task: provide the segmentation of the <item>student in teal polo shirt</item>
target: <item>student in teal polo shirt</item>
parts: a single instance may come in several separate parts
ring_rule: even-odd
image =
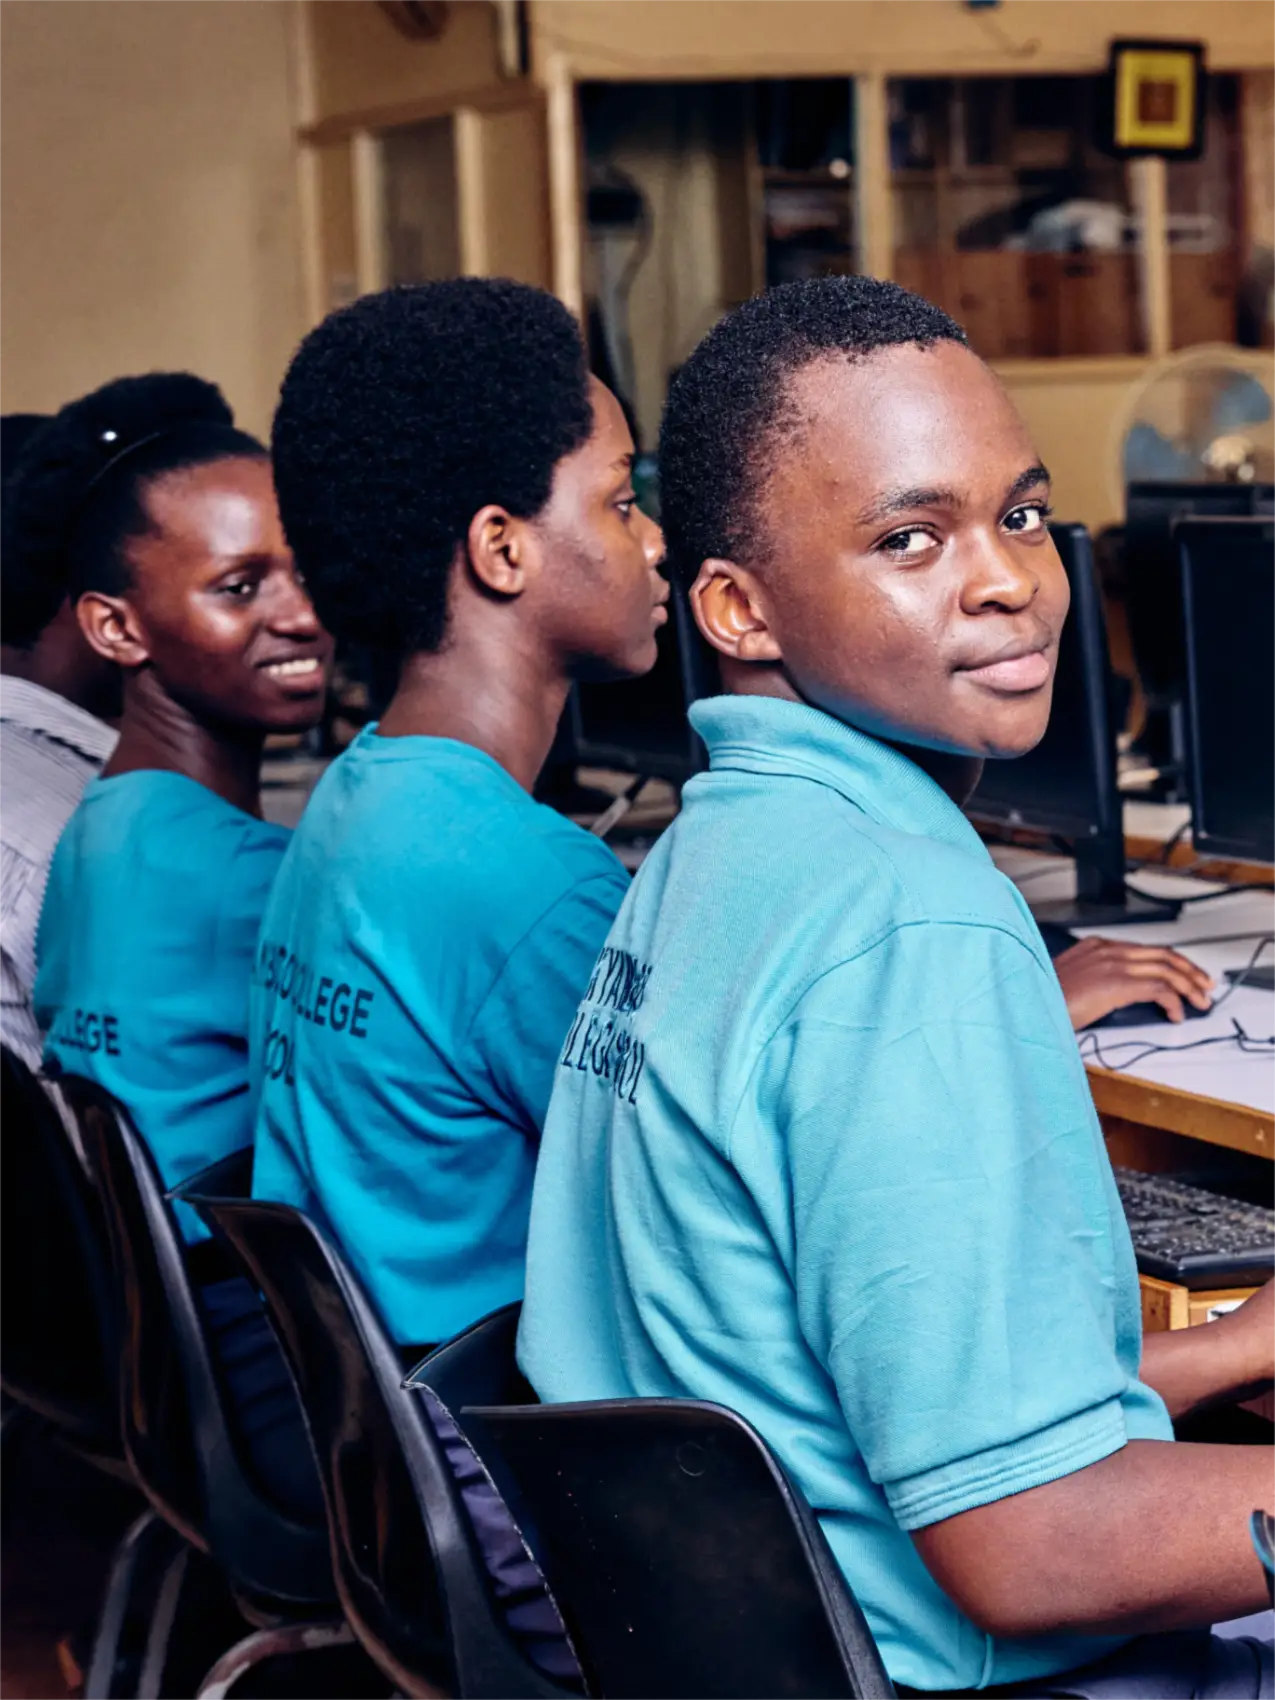
[[[260,766],[267,734],[304,732],[321,713],[331,645],[298,578],[281,527],[266,450],[237,428],[217,388],[190,375],[157,373],[115,381],[64,408],[32,443],[13,488],[7,543],[27,570],[68,584],[87,643],[124,679],[120,737],[100,776],[91,780],[57,844],[41,911],[34,1002],[48,1072],[82,1075],[105,1087],[126,1107],[169,1186],[252,1142],[246,1019],[257,928],[288,834],[260,818]],[[318,1514],[318,1483],[294,1391],[254,1288],[219,1271],[197,1287],[212,1350],[225,1379],[232,1417],[260,1474],[296,1514]],[[191,1241],[208,1238],[193,1210],[179,1204],[178,1221]],[[191,1261],[196,1280],[207,1267],[199,1255]]]
[[[660,530],[635,505],[632,441],[616,398],[588,374],[581,333],[567,309],[545,292],[507,282],[470,278],[371,295],[326,320],[301,346],[284,383],[272,444],[283,519],[318,610],[334,635],[399,657],[399,686],[381,721],[366,728],[321,779],[294,837],[265,911],[253,989],[251,1055],[261,1085],[253,1193],[300,1206],[335,1236],[401,1346],[441,1342],[494,1308],[521,1297],[532,1176],[558,1048],[629,879],[608,847],[531,797],[574,679],[636,676],[652,667],[668,594]]]
[[[1021,755],[1043,735],[1068,587],[1047,530],[1048,477],[1007,394],[946,315],[894,286],[858,277],[785,286],[736,310],[712,332],[673,381],[661,443],[662,501],[673,569],[689,585],[699,627],[722,656],[727,694],[692,711],[712,760],[635,879],[562,1047],[534,1194],[519,1360],[544,1400],[692,1396],[732,1406],[759,1428],[808,1496],[899,1686],[932,1693],[1020,1685],[1022,1694],[1269,1694],[1271,1645],[1182,1632],[1264,1606],[1265,1580],[1247,1540],[1248,1513],[1269,1500],[1270,1460],[1259,1449],[1172,1445],[1171,1416],[1272,1377],[1271,1288],[1212,1328],[1143,1339],[1132,1250],[1059,984],[1029,913],[960,812],[986,758]]]

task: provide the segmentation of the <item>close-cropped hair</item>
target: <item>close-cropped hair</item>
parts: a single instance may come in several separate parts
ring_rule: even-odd
[[[718,323],[679,370],[670,387],[662,423],[659,458],[661,512],[671,573],[689,587],[705,559],[755,560],[764,549],[758,505],[769,465],[801,424],[789,399],[789,379],[805,366],[823,358],[863,359],[884,348],[912,344],[925,349],[943,340],[966,344],[965,333],[944,311],[894,284],[858,275],[821,278],[779,286],[737,308]]]
[[[494,504],[521,518],[535,517],[549,498],[556,465],[585,442],[593,429],[585,348],[575,319],[557,299],[536,288],[504,280],[467,278],[400,288],[363,298],[326,319],[302,343],[285,378],[271,442],[283,526],[321,621],[336,638],[402,654],[436,650],[445,638],[451,573],[476,512]]]
[[[144,499],[149,483],[166,474],[226,458],[263,457],[267,451],[258,440],[234,427],[232,412],[216,386],[187,373],[157,373],[118,379],[67,405],[30,435],[5,483],[3,557],[3,641],[29,648],[67,599],[91,590],[121,595],[130,583],[127,545],[152,527]]]

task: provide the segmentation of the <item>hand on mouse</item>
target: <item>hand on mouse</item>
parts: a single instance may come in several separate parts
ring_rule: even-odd
[[[1183,999],[1204,1011],[1211,1005],[1213,981],[1203,970],[1169,947],[1140,945],[1102,938],[1086,938],[1056,957],[1053,964],[1061,985],[1073,1027],[1081,1029],[1113,1011],[1139,1001],[1158,1003],[1172,1022],[1184,1020]]]

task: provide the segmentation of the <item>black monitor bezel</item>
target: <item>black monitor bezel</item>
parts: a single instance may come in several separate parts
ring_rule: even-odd
[[[1270,515],[1194,517],[1178,520],[1173,532],[1179,565],[1183,613],[1185,662],[1185,715],[1193,847],[1197,854],[1231,859],[1263,866],[1275,865],[1275,852],[1267,856],[1262,845],[1209,831],[1204,782],[1207,765],[1200,726],[1198,665],[1193,637],[1195,592],[1193,585],[1197,569],[1192,556],[1192,544],[1196,539],[1216,542],[1221,534],[1243,528],[1260,528],[1269,532],[1275,531],[1275,522]],[[1275,549],[1272,550],[1272,572],[1275,572]]]
[[[1108,694],[1109,661],[1105,618],[1089,532],[1082,524],[1052,523],[1049,530],[1061,552],[1070,554],[1071,609],[1068,618],[1080,650],[1089,762],[1094,796],[1093,819],[1083,823],[1043,810],[1023,810],[981,801],[977,790],[965,808],[970,818],[984,824],[1060,837],[1077,844],[1118,837],[1123,846],[1122,800],[1119,793],[1116,737],[1111,722]]]

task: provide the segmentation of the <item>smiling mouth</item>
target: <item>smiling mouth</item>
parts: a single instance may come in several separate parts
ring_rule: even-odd
[[[313,678],[321,672],[321,663],[317,657],[312,656],[264,664],[262,670],[270,676],[277,679],[298,679]]]
[[[1030,652],[990,662],[979,667],[959,669],[963,676],[984,687],[1005,694],[1029,693],[1040,689],[1048,682],[1052,671],[1052,663],[1046,650],[1035,650]]]

